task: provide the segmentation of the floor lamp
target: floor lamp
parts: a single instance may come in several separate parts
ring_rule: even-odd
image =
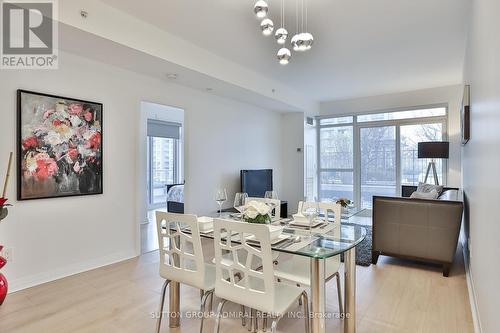
[[[432,170],[435,184],[439,186],[439,182],[436,169],[435,159],[449,159],[449,142],[418,142],[418,158],[432,159],[431,160],[428,165],[424,183],[426,183],[430,172],[432,168]]]

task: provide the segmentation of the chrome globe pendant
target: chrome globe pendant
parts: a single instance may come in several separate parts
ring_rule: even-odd
[[[286,40],[288,36],[288,31],[284,28],[280,28],[276,30],[275,35],[276,40],[278,44],[282,45],[286,43]]]
[[[274,29],[274,25],[273,21],[267,18],[263,20],[260,25],[263,35],[267,36],[271,35]]]
[[[289,49],[285,48],[281,48],[278,52],[277,54],[277,58],[280,64],[282,65],[286,65],[288,64],[291,57],[291,53]]]
[[[269,10],[268,5],[265,1],[261,0],[260,0],[256,2],[254,6],[254,12],[257,18],[260,19],[264,18],[267,16],[268,10]]]

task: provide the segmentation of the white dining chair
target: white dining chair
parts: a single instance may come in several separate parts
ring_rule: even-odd
[[[159,245],[160,263],[159,268],[160,276],[165,279],[162,289],[159,311],[159,316],[157,320],[156,333],[160,332],[166,289],[170,282],[177,282],[183,284],[202,290],[201,305],[201,312],[204,313],[207,300],[209,296],[213,295],[215,284],[215,266],[204,262],[202,246],[199,231],[197,216],[195,215],[170,213],[157,211],[156,216],[157,228]],[[200,333],[203,331],[204,316],[201,317]]]
[[[281,280],[295,284],[302,287],[310,287],[310,259],[302,256],[292,255],[281,255],[276,263],[275,272],[275,276]],[[325,202],[317,203],[300,201],[298,207],[299,214],[305,209],[318,207],[320,211],[323,215],[319,218],[324,218],[325,223],[332,223],[328,219],[333,213],[334,219],[334,223],[338,225],[332,232],[340,234],[340,230],[342,206],[333,202]],[[341,291],[340,275],[338,271],[340,267],[340,256],[336,256],[326,259],[325,268],[326,282],[334,277],[336,278],[339,309],[339,313],[343,314],[343,305]]]
[[[271,332],[275,333],[278,321],[295,301],[302,298],[304,305],[304,313],[306,332],[309,333],[309,314],[307,294],[303,288],[275,282],[274,270],[271,252],[271,246],[269,228],[265,225],[254,224],[218,219],[214,220],[214,238],[216,270],[215,295],[221,299],[217,311],[216,323],[214,332],[219,333],[221,316],[225,302],[230,301],[251,308],[253,313],[258,311],[272,318]],[[252,263],[255,260],[261,261],[261,266],[260,270],[254,270]],[[225,253],[231,253],[234,260],[228,261],[223,259]],[[242,257],[247,259],[243,262],[239,261]],[[251,241],[246,237],[253,237]],[[239,275],[238,279],[234,278]]]
[[[273,220],[280,219],[281,215],[281,201],[278,199],[263,198],[257,197],[249,197],[245,199],[245,204],[248,204],[248,202],[253,201],[262,202],[267,204],[271,204],[275,207],[272,213],[272,218]]]

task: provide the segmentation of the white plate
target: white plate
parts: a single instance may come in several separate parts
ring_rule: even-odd
[[[290,235],[282,234],[280,235],[274,239],[271,240],[271,245],[274,245],[279,243],[287,239],[290,239]],[[257,242],[254,235],[250,235],[252,236],[247,237],[247,240],[251,242]]]
[[[300,221],[294,220],[288,225],[292,226],[303,227],[309,227],[310,225],[308,221],[306,221],[298,220]],[[312,223],[312,228],[316,227],[324,222],[322,221],[324,220],[317,219]]]

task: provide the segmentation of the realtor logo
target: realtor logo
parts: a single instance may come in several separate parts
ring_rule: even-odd
[[[57,0],[4,0],[1,4],[1,35],[2,39],[1,44],[1,61],[0,68],[5,69],[57,69],[58,63],[58,51],[57,44],[58,40],[57,31]]]

